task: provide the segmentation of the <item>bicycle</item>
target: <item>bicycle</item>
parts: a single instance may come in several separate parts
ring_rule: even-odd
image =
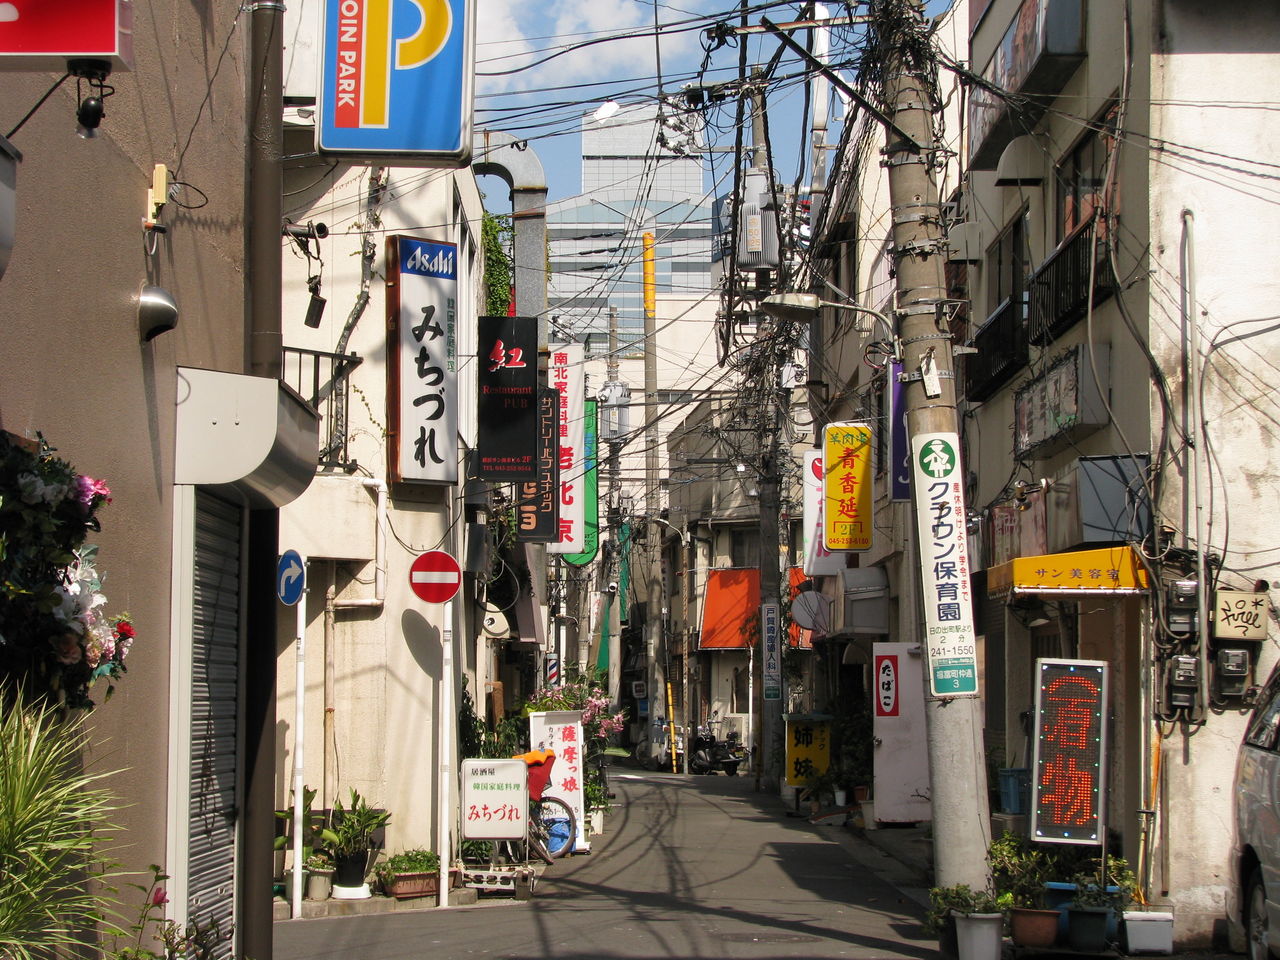
[[[526,838],[528,847],[549,865],[572,849],[577,833],[576,819],[570,807],[560,798],[543,796],[548,785],[555,758],[553,751],[531,751],[514,758],[525,761],[528,772],[529,810]]]

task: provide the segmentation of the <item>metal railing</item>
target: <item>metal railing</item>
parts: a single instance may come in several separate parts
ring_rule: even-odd
[[[975,402],[984,401],[1012,379],[1017,372],[1028,363],[1028,343],[1026,319],[1027,309],[1024,297],[1016,297],[1008,300],[992,315],[975,336],[973,343],[978,352],[965,356],[964,384],[966,398]]]
[[[1032,343],[1042,344],[1055,340],[1086,315],[1090,292],[1090,259],[1096,256],[1092,292],[1094,306],[1116,292],[1106,260],[1106,240],[1100,237],[1095,245],[1093,228],[1087,222],[1045,261],[1030,281],[1030,329]]]
[[[323,418],[318,464],[322,467],[352,472],[357,464],[348,457],[349,419],[349,377],[352,371],[362,363],[362,358],[355,354],[341,354],[284,347],[282,378]]]

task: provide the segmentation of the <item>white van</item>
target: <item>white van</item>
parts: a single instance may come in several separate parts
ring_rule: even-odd
[[[1272,955],[1280,957],[1280,671],[1279,667],[1272,675],[1261,695],[1250,721],[1239,756],[1236,775],[1236,842],[1235,857],[1238,904],[1228,914],[1238,934],[1242,928],[1248,960],[1269,960]]]

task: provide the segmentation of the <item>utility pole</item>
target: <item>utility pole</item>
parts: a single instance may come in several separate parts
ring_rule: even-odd
[[[926,717],[934,832],[935,882],[939,887],[962,883],[984,890],[990,881],[986,855],[990,842],[989,811],[968,564],[964,470],[960,461],[952,343],[946,311],[942,218],[933,165],[938,155],[932,118],[937,98],[927,75],[930,52],[919,1],[883,5],[879,29],[889,54],[885,69],[885,109],[889,119],[885,151],[892,220],[892,245],[897,280],[896,307],[902,351],[908,431],[911,440],[914,502],[926,657]]]

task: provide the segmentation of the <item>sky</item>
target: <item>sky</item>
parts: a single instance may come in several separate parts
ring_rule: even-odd
[[[550,201],[572,196],[580,191],[580,120],[611,98],[621,103],[652,102],[658,91],[657,58],[660,54],[663,91],[677,91],[696,77],[704,59],[703,30],[716,21],[738,22],[738,7],[729,0],[685,0],[676,4],[643,0],[478,0],[476,127],[502,130],[530,141],[547,175]],[[794,171],[799,142],[798,120],[770,132],[780,151],[785,143],[790,160],[775,155],[775,162],[787,177]],[[711,53],[705,79],[713,82],[737,78],[737,47],[725,46]],[[755,36],[748,38],[748,64],[768,59],[779,42],[774,38]],[[506,209],[506,187],[497,178],[485,177],[481,185],[492,209]],[[798,90],[770,104],[771,116],[799,115]],[[802,4],[783,4],[750,15],[754,24],[763,13],[776,21],[790,20]],[[728,100],[718,112],[724,124],[720,142],[733,144],[733,103]],[[662,28],[657,51],[653,40],[655,13]]]

